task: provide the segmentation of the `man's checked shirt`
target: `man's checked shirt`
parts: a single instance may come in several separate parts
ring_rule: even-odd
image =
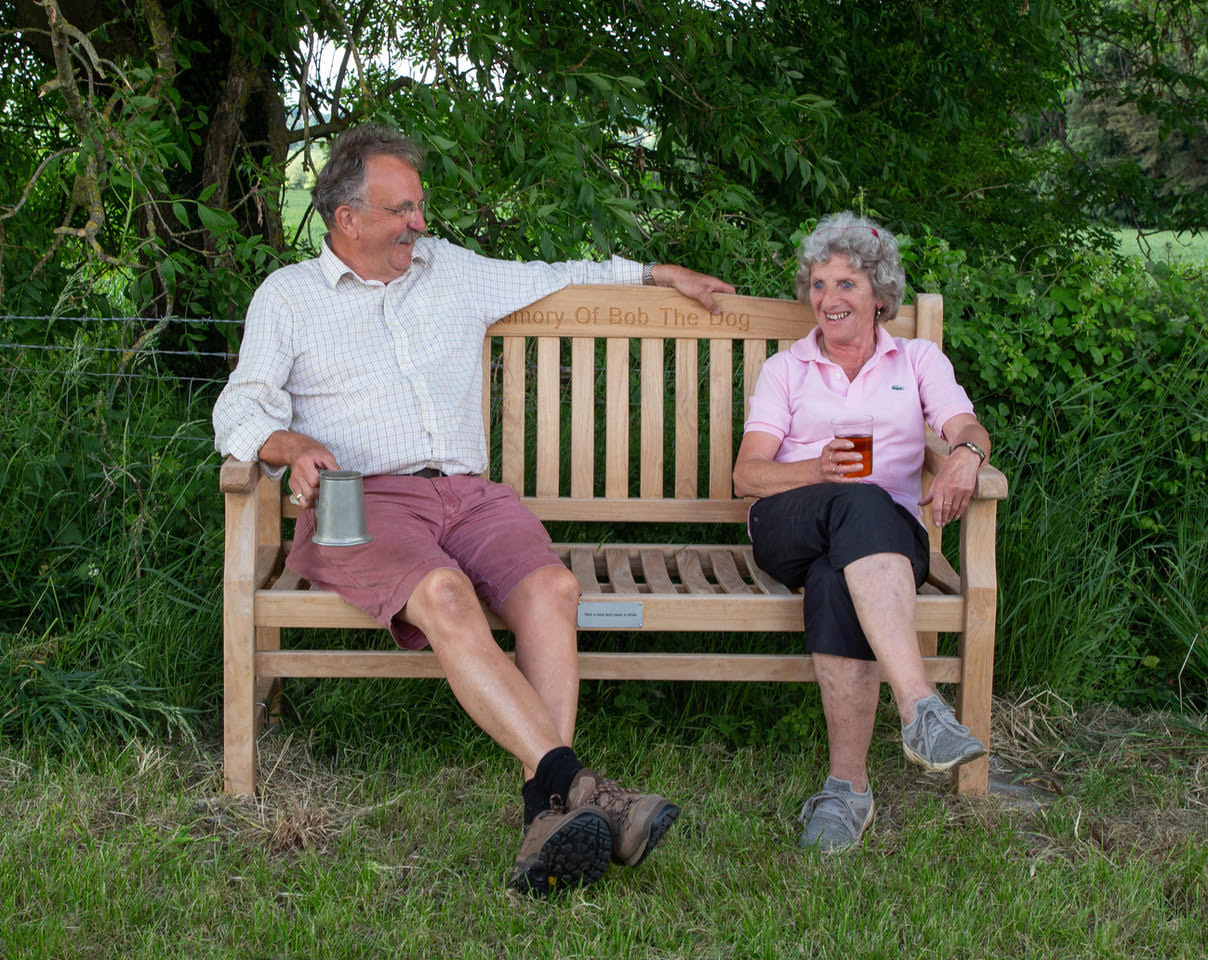
[[[362,280],[324,244],[320,257],[272,272],[256,292],[248,310],[238,364],[214,407],[213,420],[218,452],[250,462],[273,431],[290,430],[313,437],[329,449],[341,467],[368,475],[404,474],[432,466],[451,474],[482,473],[487,464],[482,411],[482,341],[486,328],[499,318],[571,283],[641,283],[641,264],[616,257],[607,262],[526,263],[488,259],[445,241],[426,237],[416,242],[411,266],[404,275],[388,284]]]

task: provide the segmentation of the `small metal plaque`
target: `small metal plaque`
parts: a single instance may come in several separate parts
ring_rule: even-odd
[[[641,601],[625,602],[580,601],[578,605],[577,626],[584,629],[634,629],[642,627],[642,611],[643,605]]]

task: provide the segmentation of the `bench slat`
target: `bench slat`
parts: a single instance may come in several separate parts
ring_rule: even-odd
[[[629,340],[613,338],[608,340],[605,350],[606,382],[606,428],[605,495],[609,497],[625,497],[629,495],[628,479],[629,441]]]
[[[643,339],[641,343],[640,406],[640,435],[641,453],[639,494],[643,498],[659,498],[663,496],[664,457],[664,405],[666,386],[664,375],[664,341],[660,339]]]
[[[927,582],[947,594],[961,594],[961,582],[959,574],[954,570],[943,554],[933,551],[931,555]]]
[[[504,340],[502,352],[502,424],[501,481],[519,491],[524,489],[524,459],[525,445],[524,402],[525,384],[524,341],[510,338]]]
[[[695,548],[686,548],[676,556],[676,565],[681,583],[693,594],[711,594],[715,593],[714,587],[709,582],[703,571],[701,552]]]
[[[560,418],[561,408],[560,385],[560,339],[543,336],[537,340],[537,425],[536,494],[540,497],[557,497],[559,490],[560,450]]]
[[[602,593],[602,589],[597,579],[593,551],[587,547],[571,547],[569,551],[570,568],[578,581],[580,592],[585,595],[594,595]]]
[[[285,568],[269,589],[279,592],[298,591],[304,589],[303,582],[299,574],[287,568]]]
[[[751,579],[765,594],[776,595],[783,595],[793,593],[790,589],[757,566],[753,559],[752,547],[745,547],[741,555],[746,569]]]
[[[632,573],[629,551],[624,548],[607,547],[603,549],[609,581],[612,587],[612,592],[618,594],[637,595],[639,591]]]
[[[802,628],[802,599],[800,594],[778,595],[736,595],[687,592],[668,596],[645,593],[639,596],[643,605],[643,631],[727,631],[800,632]],[[255,593],[255,626],[282,627],[308,626],[383,629],[373,618],[351,606],[335,593],[312,589],[297,591],[260,590]],[[915,627],[917,631],[958,632],[962,627],[966,602],[959,596],[918,596]],[[599,602],[626,601],[631,598],[602,592],[592,573],[588,583],[576,572],[584,598]],[[492,614],[487,617],[493,627],[502,627],[502,622]],[[594,582],[595,590],[583,589]]]
[[[698,358],[697,341],[677,339],[675,349],[675,482],[674,489],[676,498],[694,498],[698,496],[697,483],[699,439],[698,434]]]
[[[750,405],[750,400],[767,356],[767,340],[746,340],[743,345],[743,395],[744,401],[743,414],[744,420],[749,415]]]
[[[710,453],[709,476],[709,497],[715,499],[724,500],[732,497],[733,441],[733,389],[734,375],[732,342],[728,340],[710,340],[709,345],[709,393],[709,445]]]
[[[744,594],[756,592],[745,581],[739,571],[731,551],[727,548],[715,548],[709,551],[715,577],[727,594]]]
[[[606,653],[579,652],[580,676],[585,679],[636,680],[810,682],[816,679],[811,655]],[[306,677],[325,678],[438,678],[444,676],[436,655],[429,651],[382,650],[378,651],[290,650],[258,652],[254,657],[258,676],[270,678]],[[934,657],[923,660],[926,676],[933,682],[955,682],[959,680],[960,660],[955,657]]]
[[[595,390],[594,341],[586,338],[575,338],[572,342],[571,375],[572,379],[571,396],[571,497],[578,499],[592,497],[595,474]]]
[[[644,578],[651,592],[661,594],[673,594],[678,592],[667,569],[667,559],[663,553],[654,549],[640,549],[639,554]]]

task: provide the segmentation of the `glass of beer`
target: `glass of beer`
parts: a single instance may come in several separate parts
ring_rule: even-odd
[[[871,475],[873,464],[872,437],[873,419],[871,415],[849,415],[832,419],[831,422],[835,437],[851,440],[854,445],[854,452],[859,453],[863,459],[858,471],[845,471],[846,476],[856,478],[865,477]],[[849,466],[855,461],[848,461]]]

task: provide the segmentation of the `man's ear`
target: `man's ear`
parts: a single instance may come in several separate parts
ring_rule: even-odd
[[[357,240],[358,234],[355,213],[350,205],[343,205],[334,210],[334,226],[345,236],[349,239]]]

